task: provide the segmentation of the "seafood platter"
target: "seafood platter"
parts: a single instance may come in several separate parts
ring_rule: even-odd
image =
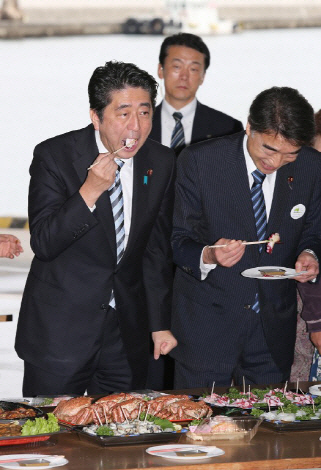
[[[213,409],[221,408],[222,414],[229,415],[237,414],[241,416],[250,416],[261,419],[263,425],[276,431],[321,429],[321,397],[299,391],[290,391],[285,388],[279,388],[253,389],[247,393],[231,388],[229,392],[221,395],[215,393],[199,398],[214,407]]]
[[[107,446],[135,444],[147,442],[156,442],[177,441],[183,432],[188,432],[184,425],[193,420],[199,420],[212,414],[212,408],[204,402],[193,401],[188,395],[176,395],[140,393],[119,393],[110,395],[94,400],[90,397],[79,397],[61,401],[55,409],[54,414],[62,424],[69,426],[78,433],[82,439],[89,439],[101,445]]]

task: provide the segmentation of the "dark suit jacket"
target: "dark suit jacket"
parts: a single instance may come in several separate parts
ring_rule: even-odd
[[[219,137],[232,134],[243,130],[243,126],[241,122],[221,112],[202,104],[198,100],[193,124],[191,144],[210,139],[210,138]],[[161,142],[161,109],[162,103],[156,107],[154,114],[152,131],[149,136],[152,139]]]
[[[97,350],[102,334],[102,327],[112,288],[114,290],[121,333],[134,374],[134,383],[140,384],[144,383],[147,368],[149,331],[169,329],[171,296],[172,260],[170,240],[175,171],[175,156],[172,150],[148,139],[134,158],[133,201],[131,227],[127,246],[120,263],[116,265],[116,248],[113,216],[108,193],[104,192],[96,204],[96,209],[92,214],[78,192],[86,177],[88,167],[98,155],[93,126],[82,129],[49,139],[36,147],[30,170],[29,215],[32,248],[35,254],[27,281],[22,301],[16,339],[16,351],[21,358],[34,365],[47,369],[54,368],[56,374],[66,375],[84,365]],[[144,178],[150,169],[154,170],[144,185]]]
[[[266,233],[279,232],[283,244],[275,245],[272,255],[263,250],[260,254],[257,246],[248,246],[243,257],[235,266],[228,268],[218,266],[202,281],[199,267],[201,252],[204,246],[212,244],[220,238],[238,239],[251,241],[257,239],[256,229],[243,147],[244,132],[208,141],[188,147],[179,155],[176,197],[174,213],[173,243],[174,261],[178,266],[174,286],[174,304],[171,330],[178,340],[178,347],[173,350],[173,356],[180,361],[202,369],[214,369],[216,364],[229,364],[230,353],[239,347],[239,327],[244,324],[247,309],[254,303],[255,293],[259,292],[262,322],[268,346],[275,361],[282,371],[287,371],[292,362],[296,327],[296,283],[292,280],[259,280],[243,277],[240,273],[246,269],[258,266],[277,266],[294,267],[297,256],[306,248],[312,249],[321,260],[321,160],[318,152],[306,147],[302,148],[296,161],[283,166],[277,173],[272,205]],[[291,218],[290,211],[296,204],[302,204],[307,208],[304,216],[297,219]],[[294,181],[289,184],[290,176]]]

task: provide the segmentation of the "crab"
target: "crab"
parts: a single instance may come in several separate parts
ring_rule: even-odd
[[[159,417],[171,420],[195,419],[199,419],[205,417],[211,416],[212,412],[211,408],[204,401],[194,402],[190,400],[180,400],[167,405],[158,415]]]
[[[154,399],[150,402],[149,407],[149,413],[154,415],[158,415],[159,412],[165,407],[171,403],[181,400],[189,400],[189,399],[188,395],[164,395],[166,396],[161,396]]]

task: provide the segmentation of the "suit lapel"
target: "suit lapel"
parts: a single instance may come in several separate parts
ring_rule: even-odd
[[[247,170],[243,148],[243,137],[240,141],[240,145],[236,153],[237,157],[236,156],[234,164],[230,165],[229,169],[230,173],[227,179],[229,182],[231,197],[233,198],[235,206],[235,210],[238,215],[240,221],[244,226],[248,235],[247,240],[256,240],[257,236],[254,213],[252,203]]]
[[[76,144],[76,157],[73,162],[74,167],[81,182],[81,184],[85,181],[87,174],[87,168],[91,165],[98,155],[98,150],[95,138],[95,134],[93,126],[91,125],[86,128],[87,132],[80,137]],[[96,216],[99,220],[106,233],[106,237],[113,253],[113,254],[116,259],[116,239],[113,215],[108,192],[106,190],[100,197],[96,203]]]
[[[153,119],[153,123],[151,132],[149,136],[152,139],[158,142],[161,142],[161,110],[162,104],[161,104],[156,107],[156,108],[154,112]]]
[[[197,101],[197,104],[193,122],[191,142],[192,143],[211,138],[212,136],[209,127],[210,122],[213,128],[213,119],[210,118],[207,108]]]

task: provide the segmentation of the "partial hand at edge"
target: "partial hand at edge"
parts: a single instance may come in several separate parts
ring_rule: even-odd
[[[0,257],[4,257],[12,259],[16,256],[18,256],[24,251],[21,245],[21,243],[19,239],[13,235],[7,235],[1,234],[0,237]]]
[[[320,355],[321,355],[321,331],[314,331],[316,332],[311,332],[310,335],[311,341],[317,349]]]

